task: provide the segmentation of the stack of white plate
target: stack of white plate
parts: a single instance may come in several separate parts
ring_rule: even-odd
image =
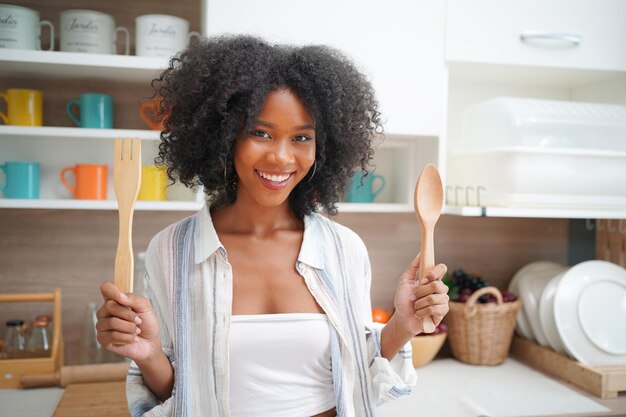
[[[587,261],[569,268],[553,262],[540,261],[531,263],[520,269],[511,280],[508,290],[516,294],[521,298],[523,307],[518,314],[516,324],[517,332],[526,339],[532,340],[543,346],[569,355],[582,363],[591,365],[610,364],[626,364],[626,269],[607,261]]]

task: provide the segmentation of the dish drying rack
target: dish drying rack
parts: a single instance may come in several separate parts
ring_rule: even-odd
[[[511,354],[533,367],[545,373],[561,379],[591,394],[604,399],[609,398],[616,398],[620,392],[626,392],[626,365],[603,365],[589,366],[518,336],[515,336],[511,346]]]

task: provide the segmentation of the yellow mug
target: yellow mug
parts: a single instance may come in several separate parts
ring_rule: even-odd
[[[161,201],[166,200],[167,175],[165,167],[158,167],[154,165],[142,165],[142,173],[140,190],[138,196],[139,200]]]
[[[7,114],[0,112],[0,117],[6,125],[31,126],[42,126],[43,112],[43,94],[40,90],[24,89],[9,89],[4,93],[0,93],[0,97],[7,103]]]

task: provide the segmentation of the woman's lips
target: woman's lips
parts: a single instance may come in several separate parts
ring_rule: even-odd
[[[257,176],[262,184],[266,187],[273,190],[279,190],[285,188],[295,173],[284,174],[280,175],[271,175],[264,172],[262,173],[266,176],[261,175],[261,171],[255,170]],[[288,177],[280,181],[273,181],[270,179],[264,177],[272,177],[272,176],[280,178],[286,176]]]

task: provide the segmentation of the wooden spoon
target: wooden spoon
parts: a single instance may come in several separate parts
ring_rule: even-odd
[[[434,259],[434,228],[436,223],[440,216],[443,205],[443,189],[441,179],[437,170],[433,164],[428,164],[424,169],[419,177],[415,188],[414,199],[415,212],[421,228],[421,239],[420,264],[418,274],[418,282],[421,282],[422,279],[435,264]],[[424,333],[432,333],[435,329],[435,325],[431,317],[425,317],[422,324]]]

